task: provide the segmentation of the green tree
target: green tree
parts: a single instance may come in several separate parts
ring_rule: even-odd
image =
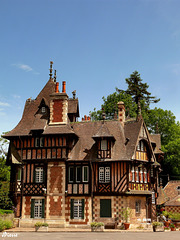
[[[149,85],[146,83],[142,83],[142,80],[139,73],[136,71],[134,71],[130,76],[130,77],[125,79],[125,80],[128,85],[128,90],[127,88],[126,93],[132,96],[135,103],[137,104],[142,100],[144,100],[146,105],[149,107],[149,105],[152,101],[152,103],[156,103],[160,101],[160,99],[156,99],[156,97],[150,95],[152,94],[148,91]],[[121,91],[120,89],[119,91]]]
[[[5,209],[11,208],[12,204],[12,203],[9,197],[9,192],[10,174],[10,167],[6,165],[6,159],[8,143],[7,140],[6,140],[1,137],[0,138],[0,208]]]

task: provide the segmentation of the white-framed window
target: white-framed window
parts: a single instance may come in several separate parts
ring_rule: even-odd
[[[82,177],[83,175],[83,180],[82,178],[83,182],[88,182],[89,180],[89,171],[87,170],[89,170],[88,166],[83,166],[82,170],[83,174]]]
[[[141,211],[141,201],[136,201],[135,204],[135,211],[136,213],[140,213]]]
[[[136,178],[136,182],[139,182],[139,174],[138,167],[135,168]]]
[[[148,169],[144,168],[144,183],[147,183],[147,170]]]
[[[107,141],[108,140],[105,139],[101,140],[101,150],[107,150]]]
[[[43,167],[36,167],[35,170],[35,182],[38,183],[42,183],[43,181],[43,171],[44,173]]]
[[[82,200],[80,199],[74,199],[74,204],[73,215],[74,217],[72,218],[77,219],[82,219]]]
[[[104,167],[99,167],[99,182],[104,182]]]
[[[110,167],[99,167],[99,182],[102,183],[109,183],[110,181]]]
[[[153,190],[152,195],[152,204],[155,204],[155,192]]]
[[[34,218],[42,218],[42,199],[35,199],[34,202]]]

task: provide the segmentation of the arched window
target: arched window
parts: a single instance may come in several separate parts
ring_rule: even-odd
[[[143,171],[141,167],[140,170],[140,182],[143,183]]]

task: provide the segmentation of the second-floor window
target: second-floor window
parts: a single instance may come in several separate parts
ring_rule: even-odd
[[[140,167],[141,168],[132,166],[130,170],[129,180],[132,182],[141,183],[147,183],[148,181],[147,170],[144,166],[144,168]]]
[[[99,182],[102,183],[109,183],[110,181],[110,167],[99,167]]]
[[[68,182],[71,183],[89,182],[89,166],[69,166],[68,171]]]
[[[43,176],[44,172],[43,167],[36,167],[35,172],[35,182],[38,183],[42,183],[43,181]]]

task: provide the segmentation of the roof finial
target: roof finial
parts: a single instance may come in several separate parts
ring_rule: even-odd
[[[142,118],[141,106],[140,101],[138,101],[137,114],[137,121],[140,120],[141,116]]]
[[[54,70],[54,82],[56,82],[56,70]]]
[[[50,74],[49,75],[51,80],[52,78],[52,67],[53,61],[50,61],[50,67],[49,71],[50,69]]]
[[[103,113],[102,111],[103,125],[106,118],[106,115],[104,111],[104,108],[102,108]]]

